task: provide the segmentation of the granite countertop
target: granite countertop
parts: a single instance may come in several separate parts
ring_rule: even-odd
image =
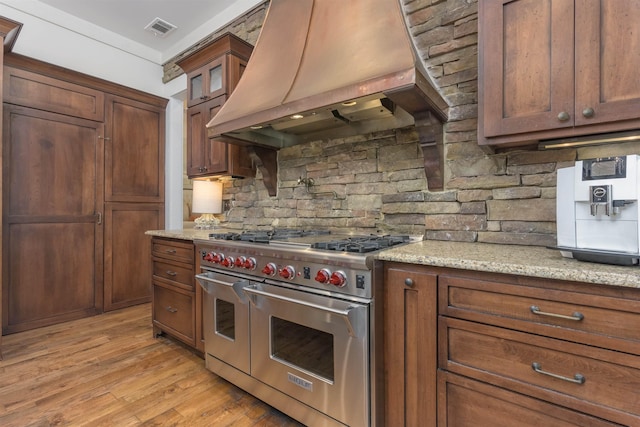
[[[640,288],[640,266],[617,266],[579,261],[562,257],[559,251],[541,247],[472,243],[437,241],[422,241],[384,250],[378,255],[378,259],[414,264],[470,270],[511,274],[553,279],[566,280],[608,285]]]
[[[189,228],[184,229],[168,230],[149,230],[144,233],[151,236],[169,238],[193,241],[193,240],[204,239],[208,239],[210,234],[215,230],[205,230]],[[217,228],[215,231],[219,231]]]
[[[384,250],[376,257],[381,260],[440,267],[509,274],[619,286],[640,288],[640,266],[616,266],[578,261],[573,259],[563,258],[558,250],[549,249],[541,247],[441,241],[421,241]],[[172,230],[148,230],[145,234],[152,236],[186,240],[191,241],[208,238],[212,230],[198,230],[191,228]],[[216,229],[218,233],[225,229]]]

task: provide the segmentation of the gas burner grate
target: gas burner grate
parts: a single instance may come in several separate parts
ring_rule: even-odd
[[[365,253],[375,251],[411,241],[410,240],[409,236],[365,236],[361,237],[350,237],[345,239],[326,242],[320,242],[312,244],[311,247],[315,249],[359,253]]]
[[[323,235],[330,234],[330,230],[313,230],[291,229],[274,229],[272,230],[265,230],[245,231],[238,233],[234,232],[220,233],[213,233],[209,234],[209,239],[220,240],[225,240],[244,241],[254,243],[261,243],[266,244],[273,240],[288,240],[286,239]]]

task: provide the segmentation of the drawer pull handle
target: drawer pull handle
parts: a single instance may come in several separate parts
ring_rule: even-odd
[[[532,305],[530,308],[530,310],[533,314],[538,315],[559,318],[569,320],[577,321],[581,321],[584,319],[584,315],[579,312],[575,312],[571,315],[565,315],[547,312],[541,311],[538,306]]]
[[[167,270],[166,273],[169,276],[177,276],[177,273],[173,271]]]
[[[541,364],[536,362],[532,362],[532,368],[535,372],[565,381],[577,384],[585,384],[586,379],[583,375],[579,374],[575,374],[573,378],[568,377],[556,374],[542,370]]]
[[[177,251],[173,249],[167,249],[166,252],[168,254],[176,254]]]
[[[404,284],[409,287],[413,287],[414,286],[414,282],[413,279],[409,278],[407,278],[404,280]]]
[[[166,310],[171,313],[175,313],[179,310],[170,306],[169,306],[165,308],[167,309]]]

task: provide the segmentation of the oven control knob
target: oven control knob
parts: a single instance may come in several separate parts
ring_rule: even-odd
[[[209,262],[213,262],[214,258],[214,256],[217,254],[214,252],[209,252],[204,255],[203,260]]]
[[[256,259],[252,257],[248,257],[244,262],[243,267],[246,269],[251,270],[255,270],[256,268],[257,262],[256,264]]]
[[[233,257],[231,256],[224,258],[221,262],[221,264],[225,267],[229,268],[233,268],[235,264],[235,261]]]
[[[329,281],[329,283],[333,285],[338,287],[342,287],[345,286],[347,280],[345,274],[341,271],[336,271],[331,274]]]
[[[242,268],[244,265],[246,258],[243,256],[239,256],[241,257],[236,258],[234,263],[235,267]]]
[[[269,263],[262,269],[262,273],[263,273],[269,276],[274,276],[277,270],[277,265],[276,267],[275,263]]]
[[[331,277],[331,273],[328,269],[324,268],[320,270],[319,270],[316,275],[315,280],[316,281],[323,284],[329,283],[329,281]]]
[[[224,254],[220,253],[213,253],[212,262],[218,264],[223,262],[225,258]]]
[[[287,279],[291,279],[295,277],[295,269],[291,266],[286,266],[279,270],[279,274],[281,278]]]

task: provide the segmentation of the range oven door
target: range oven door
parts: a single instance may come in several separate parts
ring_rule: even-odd
[[[201,274],[196,275],[197,281],[204,290],[203,305],[203,330],[206,353],[250,375],[249,301],[242,289],[251,283],[248,279],[212,271],[204,270]]]
[[[369,305],[322,296],[283,287],[260,283],[245,287],[244,291],[251,299],[251,347],[252,375],[267,384],[347,425],[354,426],[369,426],[369,362]]]

